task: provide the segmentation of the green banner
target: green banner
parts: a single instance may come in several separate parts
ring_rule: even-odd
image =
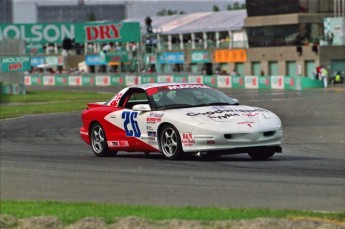
[[[270,85],[271,85],[270,81],[270,77],[266,76],[259,76],[259,89],[270,89]]]
[[[30,56],[8,56],[4,57],[0,57],[0,63],[1,65],[0,72],[12,72],[27,71],[31,70],[31,63]]]
[[[30,24],[0,24],[0,41],[5,38],[14,39],[21,39],[31,43],[39,43],[43,44],[50,43],[56,43],[61,44],[65,38],[75,39],[75,41],[79,43],[92,42],[139,42],[141,39],[140,26],[139,22],[125,22],[121,23],[99,22],[88,23],[52,23]]]
[[[157,75],[141,75],[141,83],[145,84],[148,83],[157,83]]]
[[[215,76],[209,75],[205,75],[203,78],[203,83],[211,87],[216,87],[217,85],[217,77]]]
[[[112,76],[111,79],[111,85],[114,86],[126,86],[125,77],[122,75],[114,75],[116,76]]]
[[[185,83],[188,82],[188,76],[184,75],[175,75],[173,76],[174,78],[173,82],[181,82]]]
[[[125,50],[117,50],[113,52],[107,52],[105,55],[105,59],[107,63],[112,62],[128,62],[129,58],[128,57],[128,52]]]
[[[67,86],[68,84],[68,76],[67,74],[65,75],[55,75],[55,85],[58,86]]]
[[[138,22],[131,22],[115,23],[103,22],[101,23],[79,23],[75,24],[75,41],[80,43],[89,42],[141,42],[140,23]]]
[[[191,63],[211,63],[210,53],[209,51],[199,50],[197,51],[192,51],[191,54]]]
[[[245,87],[244,82],[244,77],[240,76],[232,76],[232,88],[243,88]]]

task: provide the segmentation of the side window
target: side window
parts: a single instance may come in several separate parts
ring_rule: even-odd
[[[147,104],[149,103],[147,95],[144,91],[134,91],[127,96],[128,99],[124,102],[124,106],[125,108],[132,109],[133,106],[139,104]]]

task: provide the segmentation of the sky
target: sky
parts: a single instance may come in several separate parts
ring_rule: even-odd
[[[159,1],[155,0],[84,0],[85,4],[106,4],[117,3],[121,4],[126,3],[128,7],[128,18],[134,18],[150,16],[156,16],[157,12],[166,9],[177,10],[178,12],[183,11],[187,13],[212,11],[214,5],[218,6],[222,10],[226,10],[227,5],[234,2],[244,2],[244,0],[163,0]],[[78,4],[78,0],[13,0],[13,5],[14,11],[13,13],[14,23],[33,23],[37,22],[37,16],[35,4],[44,5],[74,5]]]

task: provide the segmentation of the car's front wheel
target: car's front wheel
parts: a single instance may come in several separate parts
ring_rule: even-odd
[[[175,160],[181,158],[181,157],[183,153],[180,136],[178,130],[172,125],[168,124],[163,127],[163,128],[160,135],[160,147],[162,152],[167,159]]]
[[[92,149],[95,155],[99,157],[111,156],[110,151],[108,147],[105,133],[102,127],[99,123],[94,123],[96,124],[92,125],[90,133],[90,138]]]
[[[255,160],[265,160],[272,157],[275,153],[276,152],[272,152],[268,151],[269,152],[252,152],[248,153],[250,157],[254,159]]]

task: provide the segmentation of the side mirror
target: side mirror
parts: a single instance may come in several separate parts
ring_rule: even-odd
[[[234,100],[235,104],[235,105],[239,105],[240,103],[238,102],[240,101],[234,98],[231,98]]]
[[[149,105],[150,104],[139,104],[135,105],[131,108],[135,111],[141,111],[146,112],[151,111],[151,109]]]

